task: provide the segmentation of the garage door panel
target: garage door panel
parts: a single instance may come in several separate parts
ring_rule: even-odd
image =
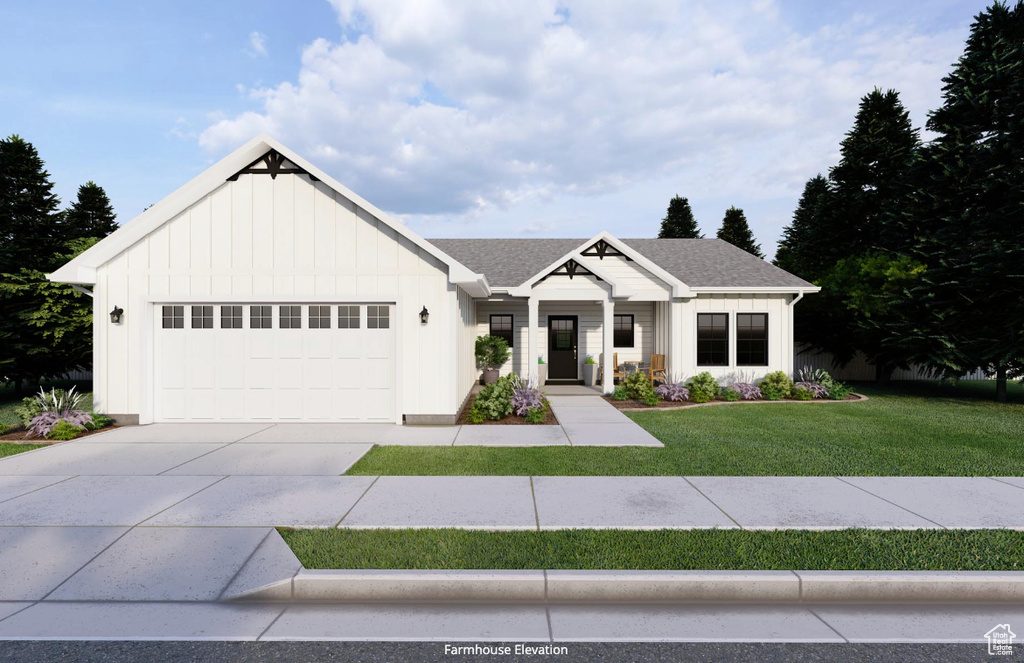
[[[294,303],[302,311],[301,328],[282,327],[278,303],[262,316],[251,313],[268,305],[257,303],[249,304],[213,305],[212,323],[193,328],[186,317],[184,324],[164,329],[158,317],[155,344],[154,396],[156,420],[304,421],[393,421],[396,415],[394,306],[373,305],[375,322],[389,327],[369,327],[368,304],[329,304],[330,318],[310,328],[310,305]],[[185,302],[181,307],[188,312],[192,304]]]

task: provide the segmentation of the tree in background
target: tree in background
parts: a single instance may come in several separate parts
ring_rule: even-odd
[[[890,326],[892,343],[952,377],[979,367],[996,371],[997,400],[1006,401],[1006,379],[1024,376],[1024,120],[1024,2],[1011,7],[997,2],[975,17],[964,53],[944,81],[942,106],[932,113],[926,127],[939,136],[925,148],[919,216],[928,233],[921,232],[915,254],[928,268],[920,282],[907,289],[901,303],[915,314]]]
[[[116,217],[109,199],[103,188],[94,182],[90,181],[79,187],[76,200],[66,212],[63,223],[64,234],[71,237],[88,237],[103,238],[117,229]]]
[[[717,231],[717,238],[727,242],[764,260],[760,245],[756,243],[755,239],[742,209],[732,206],[726,211],[721,228]]]
[[[905,213],[912,203],[911,177],[918,159],[919,139],[896,92],[875,90],[862,98],[853,127],[841,143],[841,158],[825,183],[820,176],[808,182],[792,226],[787,229],[783,240],[790,243],[775,264],[791,262],[800,267],[796,273],[815,282],[823,289],[796,313],[796,340],[817,351],[831,354],[838,365],[845,365],[860,351],[876,366],[876,380],[886,382],[896,367],[907,366],[905,355],[884,341],[889,335],[881,331],[904,314],[898,308],[875,305],[870,309],[861,309],[867,300],[850,295],[867,286],[878,285],[890,277],[904,286],[921,272],[902,261],[914,241],[914,226]]]
[[[52,266],[53,257],[61,243],[59,200],[52,190],[53,184],[42,160],[33,146],[17,135],[0,140],[0,273],[7,273],[24,267],[46,269]]]
[[[67,285],[48,282],[46,274],[95,243],[96,237],[86,239],[64,221],[69,214],[58,211],[60,203],[52,191],[53,185],[35,148],[16,135],[0,141],[0,382],[13,383],[18,394],[25,384],[58,376],[89,365],[91,356],[91,299]],[[94,204],[103,189],[89,187],[84,206],[105,214],[105,208]],[[103,217],[95,215],[96,224],[85,229],[89,232],[103,231]]]
[[[666,216],[662,221],[658,238],[685,238],[702,239],[704,235],[701,234],[687,199],[676,195],[670,201]]]
[[[776,266],[809,281],[814,281],[823,276],[834,263],[832,252],[824,250],[833,239],[827,236],[829,219],[826,215],[831,208],[831,190],[828,180],[819,174],[807,182],[794,214],[792,223],[784,228],[773,262]]]

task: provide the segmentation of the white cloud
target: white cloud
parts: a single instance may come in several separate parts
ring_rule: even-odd
[[[254,57],[267,54],[266,43],[266,36],[258,31],[252,31],[249,36],[249,47],[247,52]]]
[[[941,77],[960,53],[966,30],[921,35],[908,25],[877,25],[859,16],[805,35],[786,24],[773,0],[738,3],[654,0],[626,3],[583,3],[528,0],[512,3],[436,0],[332,0],[347,39],[337,42],[320,38],[305,48],[297,80],[251,91],[259,108],[219,120],[200,134],[200,144],[213,155],[223,153],[264,130],[304,153],[362,195],[433,234],[567,234],[561,228],[592,224],[571,234],[606,228],[625,234],[652,234],[669,196],[679,191],[696,205],[743,206],[767,248],[785,221],[778,201],[792,205],[807,179],[834,162],[841,136],[852,123],[859,98],[875,86],[899,89],[917,125],[937,103]],[[620,197],[604,209],[635,210],[645,223],[600,213],[609,195]],[[707,233],[720,221],[719,217],[701,219]]]

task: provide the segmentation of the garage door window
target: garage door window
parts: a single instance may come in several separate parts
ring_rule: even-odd
[[[296,329],[301,328],[302,310],[302,306],[279,306],[280,319],[280,323],[279,327],[283,329],[288,328]]]
[[[272,328],[272,306],[250,306],[250,327],[254,329],[268,329]]]
[[[367,306],[367,327],[371,329],[385,329],[389,328],[389,307],[385,305],[380,306],[374,305]]]
[[[242,329],[242,306],[238,305],[221,306],[221,328]]]
[[[355,305],[343,305],[338,307],[338,329],[356,329],[360,328],[360,307]]]
[[[184,306],[162,306],[162,328],[167,329],[182,329],[184,326]]]
[[[331,327],[330,321],[331,313],[331,306],[309,306],[309,328],[314,329],[327,329]]]
[[[194,329],[213,329],[213,305],[210,306],[191,306],[191,327]]]

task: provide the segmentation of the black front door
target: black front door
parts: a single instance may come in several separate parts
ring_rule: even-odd
[[[578,362],[577,358],[578,342],[578,316],[548,316],[548,351],[549,357],[548,378],[554,380],[563,379],[578,380]]]

